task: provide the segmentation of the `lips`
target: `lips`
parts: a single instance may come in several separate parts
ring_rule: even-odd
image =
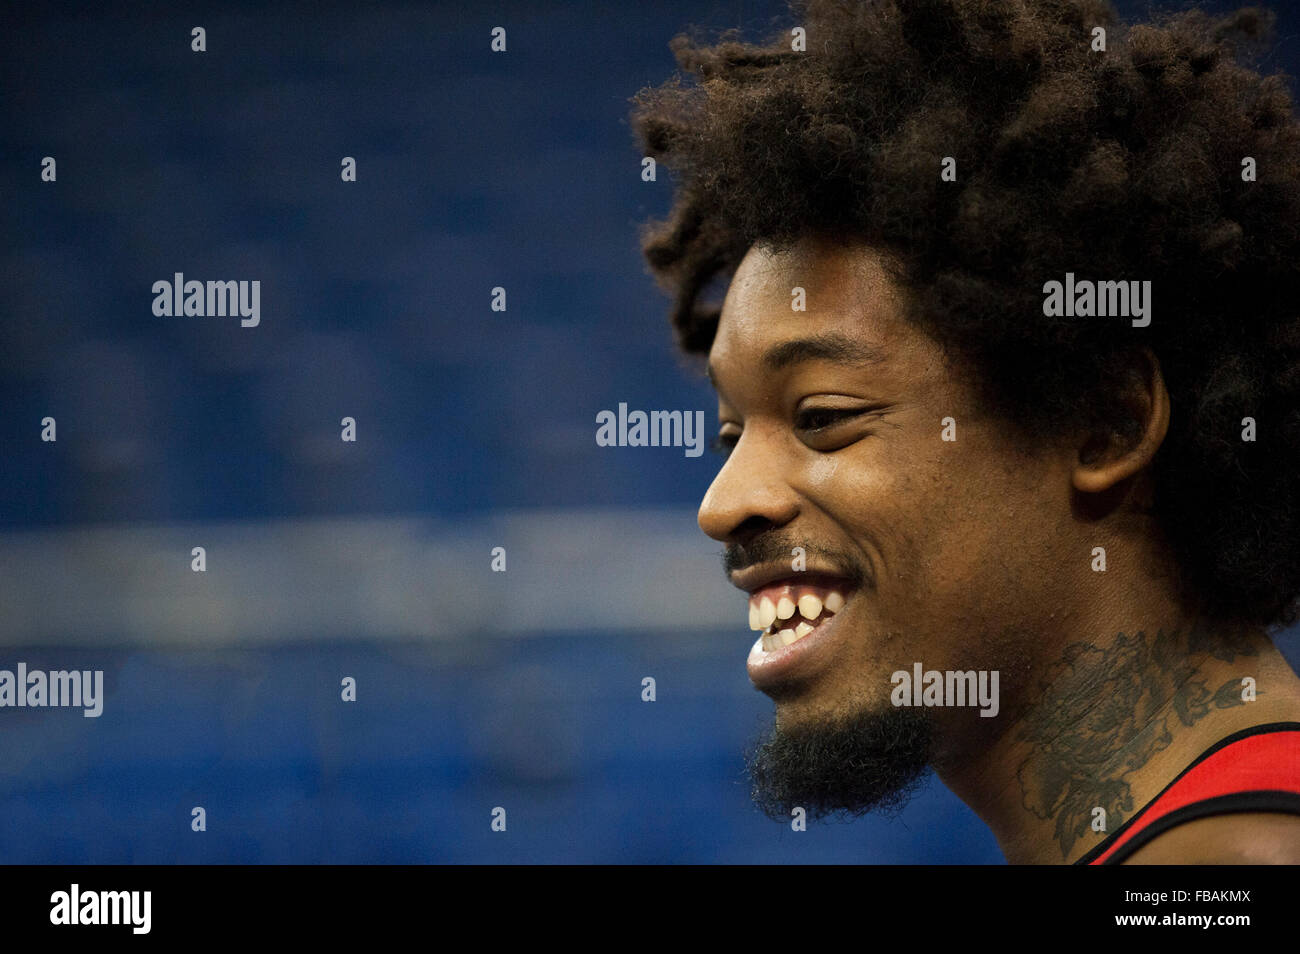
[[[838,617],[855,590],[853,582],[843,577],[820,574],[798,574],[774,580],[770,575],[751,588],[748,611],[750,629],[761,633],[751,648],[747,666],[752,682],[760,688],[811,673],[827,655],[825,648],[838,630]]]

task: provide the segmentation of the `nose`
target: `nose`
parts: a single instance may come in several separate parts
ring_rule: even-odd
[[[798,497],[784,478],[781,456],[769,442],[765,451],[761,433],[754,428],[746,428],[702,500],[697,519],[701,530],[713,539],[730,544],[744,543],[756,534],[790,523],[798,514]]]

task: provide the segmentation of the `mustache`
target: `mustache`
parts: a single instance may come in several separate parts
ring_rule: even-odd
[[[804,561],[849,579],[856,588],[870,583],[869,575],[846,554],[823,546],[776,533],[759,535],[746,544],[736,544],[725,546],[722,555],[723,570],[728,576],[756,565],[782,563],[790,565],[793,573],[797,547],[802,550]]]

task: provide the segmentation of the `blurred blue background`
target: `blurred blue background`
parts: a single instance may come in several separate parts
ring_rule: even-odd
[[[269,11],[259,5],[7,7],[0,25],[0,223],[4,237],[0,300],[0,607],[0,668],[105,669],[107,702],[98,720],[73,710],[5,709],[0,719],[0,860],[7,862],[1001,862],[985,825],[933,779],[899,818],[812,825],[805,834],[764,818],[751,805],[740,752],[770,720],[771,705],[746,678],[744,599],[723,580],[717,547],[695,527],[695,509],[718,463],[674,449],[597,448],[595,413],[617,408],[704,410],[710,434],[717,422],[709,386],[673,353],[665,307],[637,252],[637,224],[667,212],[672,181],[642,182],[627,98],[673,73],[668,40],[688,24],[764,31],[783,4],[696,1],[647,4],[549,3],[324,5]],[[237,318],[154,317],[151,284],[179,272],[197,280],[260,279],[262,324],[242,329]],[[1298,14],[1282,8],[1275,65],[1294,72]],[[492,27],[507,28],[508,53],[489,52]],[[207,548],[207,573],[190,572],[191,547]],[[508,809],[508,833],[489,831],[494,806]],[[57,158],[57,184],[38,180],[45,155]],[[356,157],[358,181],[340,182],[341,157]],[[58,443],[38,440],[44,416],[57,419]],[[507,573],[489,572],[494,546],[507,548]],[[190,51],[191,27],[207,29],[207,53]],[[357,703],[340,702],[342,677],[357,679]],[[207,809],[207,832],[190,832],[192,806]],[[341,417],[357,419],[357,442],[339,440]],[[507,311],[490,309],[492,287],[507,288]],[[643,677],[657,679],[657,702],[641,702]],[[1294,631],[1282,643],[1296,665]]]

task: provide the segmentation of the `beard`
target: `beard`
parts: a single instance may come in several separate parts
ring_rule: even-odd
[[[800,807],[813,819],[836,815],[855,817],[875,811],[895,813],[901,810],[921,786],[932,755],[933,728],[925,709],[888,706],[882,709],[870,708],[808,724],[785,728],[777,720],[767,736],[750,745],[745,758],[753,786],[752,798],[763,813],[774,820],[789,820],[793,808]]]

